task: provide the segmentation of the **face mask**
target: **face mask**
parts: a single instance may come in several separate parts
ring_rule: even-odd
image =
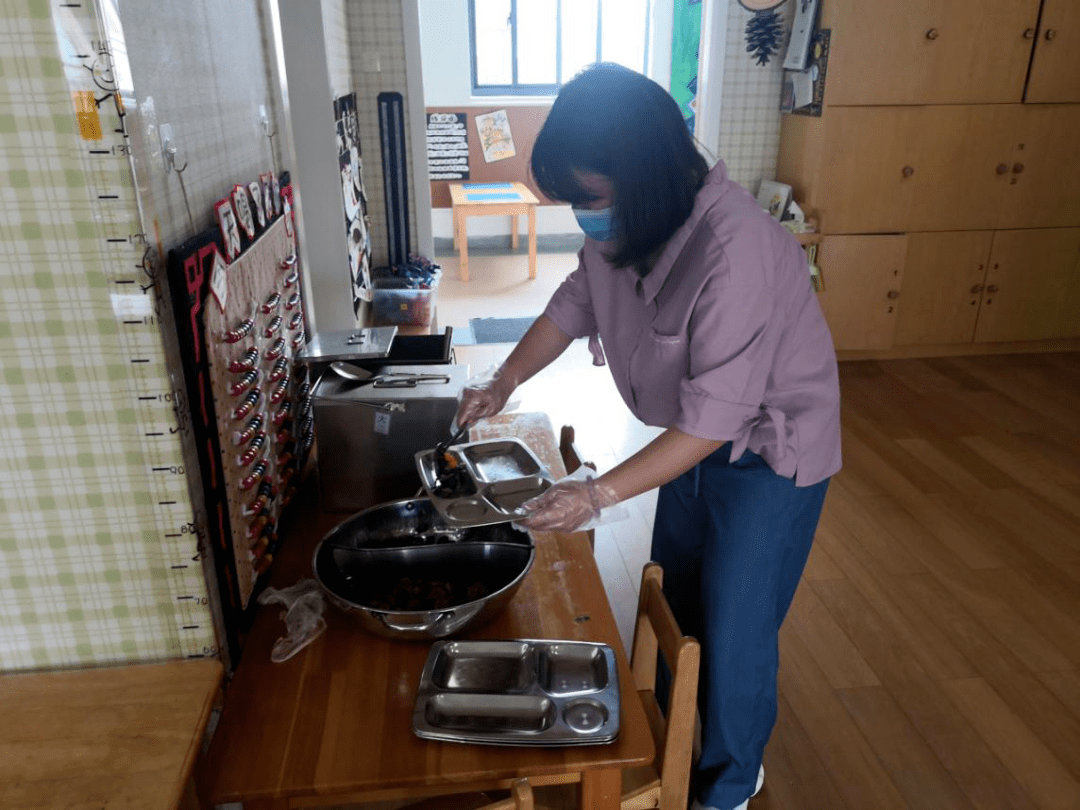
[[[598,241],[611,241],[614,237],[614,224],[611,207],[594,210],[581,209],[576,207],[572,209],[579,225],[586,235]]]

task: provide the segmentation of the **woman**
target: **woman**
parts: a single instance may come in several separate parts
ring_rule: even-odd
[[[617,502],[660,486],[651,554],[665,569],[664,589],[683,632],[698,637],[703,649],[699,707],[702,719],[702,750],[694,780],[695,808],[738,809],[762,786],[762,754],[776,717],[777,634],[806,561],[830,477],[840,468],[838,379],[831,338],[813,292],[802,248],[740,187],[727,179],[722,161],[711,171],[694,146],[675,101],[653,81],[617,65],[597,64],[562,88],[536,141],[531,160],[535,180],[548,197],[570,203],[587,237],[578,264],[490,382],[464,391],[457,421],[463,424],[499,412],[515,388],[560,355],[574,338],[588,336],[597,365],[606,362],[627,405],[643,422],[666,430],[636,454],[592,481],[561,483],[525,505],[532,515],[522,524],[536,530],[573,530]]]

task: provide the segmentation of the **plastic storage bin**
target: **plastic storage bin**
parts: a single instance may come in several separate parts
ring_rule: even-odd
[[[412,325],[425,326],[431,324],[438,284],[437,277],[431,287],[427,289],[408,288],[402,281],[395,279],[373,279],[372,286],[373,297],[372,304],[372,316],[375,325],[385,326],[394,325]]]

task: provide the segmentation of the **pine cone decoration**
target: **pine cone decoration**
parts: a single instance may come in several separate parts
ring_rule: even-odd
[[[747,23],[746,32],[747,51],[756,59],[758,65],[766,65],[772,56],[776,54],[783,31],[779,13],[775,11],[755,13]]]

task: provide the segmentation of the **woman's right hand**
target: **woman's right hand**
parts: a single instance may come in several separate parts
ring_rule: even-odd
[[[455,420],[458,426],[470,425],[480,419],[498,414],[505,406],[516,387],[508,376],[500,372],[489,380],[463,388]]]

